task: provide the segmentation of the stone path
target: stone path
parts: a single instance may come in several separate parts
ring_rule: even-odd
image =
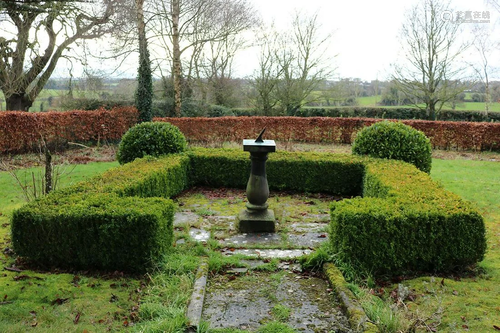
[[[189,211],[175,213],[174,226],[180,230],[189,229],[189,234],[192,239],[201,242],[206,242],[212,237],[221,244],[221,254],[229,256],[241,253],[250,259],[240,261],[247,267],[241,268],[232,268],[216,276],[208,278],[206,288],[197,288],[205,292],[204,301],[201,295],[195,295],[197,306],[196,312],[201,312],[201,318],[194,319],[208,322],[211,328],[233,328],[248,331],[254,331],[269,322],[278,321],[288,325],[299,332],[351,332],[347,319],[340,310],[340,305],[326,281],[321,276],[301,271],[300,266],[290,260],[310,253],[323,242],[328,240],[327,227],[327,215],[317,215],[317,221],[311,222],[311,217],[305,222],[296,221],[286,227],[288,232],[252,234],[239,234],[234,230],[235,217],[214,215],[202,217]],[[280,262],[278,270],[270,272],[264,271],[262,267],[272,258],[278,258]]]

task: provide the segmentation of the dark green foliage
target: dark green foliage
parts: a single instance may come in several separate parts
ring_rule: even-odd
[[[147,155],[156,156],[160,156],[184,151],[186,147],[186,139],[180,130],[175,126],[169,123],[159,122],[145,122],[137,125],[129,129],[123,136],[118,149],[117,158],[120,164],[127,163]]]
[[[333,155],[317,153],[305,153],[301,154],[285,152],[270,153],[267,163],[267,176],[270,190],[289,190],[316,193],[320,192],[344,195],[357,195],[361,193],[362,178],[364,167],[361,159],[348,155]],[[191,161],[191,184],[218,187],[227,187],[246,188],[250,173],[250,164],[249,153],[240,150],[230,149],[194,149],[188,153]],[[328,173],[329,177],[325,177]]]
[[[129,106],[133,106],[133,101],[127,100],[110,100],[108,99],[104,100],[92,98],[62,98],[61,108],[64,110],[73,111],[78,110],[89,111],[93,111],[102,108],[110,110],[116,107]]]
[[[361,159],[349,155],[316,153],[313,152],[300,154],[288,152],[279,152],[271,154],[267,163],[267,174],[270,188],[273,189],[317,193],[321,192],[339,195],[360,195],[361,189],[364,167]]]
[[[188,152],[190,159],[190,185],[199,185],[215,187],[224,187],[245,188],[247,184],[250,173],[250,163],[249,154],[241,150],[231,149],[202,149],[198,148]]]
[[[429,120],[425,110],[408,107],[389,108],[379,107],[352,107],[322,108],[313,107],[309,108],[302,108],[293,115],[301,117],[353,117],[370,118],[408,120],[415,119]],[[500,122],[500,112],[490,112],[486,114],[482,110],[473,111],[441,110],[437,116],[436,120],[449,121],[485,122]]]
[[[138,84],[135,96],[135,105],[138,110],[139,114],[139,122],[148,122],[152,120],[153,89],[151,66],[149,51],[146,49],[141,52],[140,58],[140,62],[138,72]]]
[[[229,116],[233,116],[235,115],[232,110],[232,109],[222,105],[213,105],[211,106],[210,106],[208,114],[209,117],[218,117]]]
[[[99,177],[101,181],[102,190],[106,192],[114,192],[121,196],[158,197],[170,198],[188,187],[188,177],[189,157],[181,155],[172,155],[168,157],[156,158],[149,156],[143,158],[108,171]]]
[[[430,174],[432,160],[430,140],[420,131],[401,123],[382,121],[374,124],[361,130],[357,135],[352,147],[352,153],[360,155],[368,155],[374,157],[401,160],[413,164],[419,169]]]
[[[410,165],[395,161],[374,161],[367,164],[364,182],[364,198],[357,198],[333,203],[331,209],[331,244],[340,261],[348,264],[362,271],[367,271],[375,275],[396,275],[411,272],[444,272],[470,265],[482,260],[486,249],[485,227],[483,218],[465,202],[454,194],[439,187],[425,174],[420,172]]]
[[[96,269],[115,270],[141,273],[154,267],[155,263],[159,261],[166,250],[171,246],[173,234],[172,228],[174,207],[172,200],[157,198],[140,199],[135,197],[121,198],[111,194],[89,193],[55,194],[29,204],[14,212],[12,220],[12,234],[13,244],[17,254],[47,267],[56,267],[78,269]]]
[[[15,212],[12,220],[13,242],[17,253],[43,265],[48,266],[83,269],[94,268],[98,269],[143,272],[152,268],[171,244],[173,231],[173,214],[174,206],[170,200],[144,197],[170,197],[177,194],[187,187],[189,158],[180,154],[161,158],[146,157],[108,171],[102,175],[56,192],[42,199],[29,204]]]

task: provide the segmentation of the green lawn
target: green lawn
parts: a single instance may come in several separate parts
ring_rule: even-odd
[[[401,106],[381,106],[377,104],[381,99],[381,94],[376,96],[371,96],[361,97],[357,99],[359,106],[367,106],[380,107],[397,108]],[[459,110],[466,111],[485,111],[485,102],[464,102],[466,103],[461,103],[457,105],[456,110],[461,111]],[[490,112],[500,112],[500,103],[496,102],[490,104]],[[442,109],[452,109],[446,106]]]

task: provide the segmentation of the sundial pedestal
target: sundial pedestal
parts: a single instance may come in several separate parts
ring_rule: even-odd
[[[276,146],[274,140],[263,140],[259,141],[249,140],[243,140],[244,151],[250,151],[251,167],[251,172],[246,191],[248,201],[246,205],[246,209],[240,212],[238,216],[238,230],[242,233],[275,232],[275,220],[274,211],[269,209],[266,202],[269,196],[269,190],[265,168],[268,152],[276,152]]]

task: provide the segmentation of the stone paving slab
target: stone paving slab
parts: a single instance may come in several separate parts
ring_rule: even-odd
[[[276,308],[286,309],[287,315],[281,316],[280,320],[298,331],[306,333],[325,332],[351,332],[347,319],[341,312],[339,303],[332,295],[327,282],[317,277],[300,275],[287,270],[281,274],[271,273],[257,273],[229,278],[223,275],[216,277],[209,281],[202,318],[210,323],[210,328],[236,328],[248,331],[254,331],[264,323],[277,319]]]
[[[320,232],[325,230],[325,229],[328,225],[328,223],[324,223],[320,222],[321,223],[294,223],[290,225],[290,229],[295,232]]]
[[[218,241],[222,244],[227,245],[252,245],[259,244],[276,245],[282,242],[282,237],[277,233],[244,233],[242,234],[238,234],[228,238]]]
[[[321,232],[307,232],[309,233],[295,234],[288,234],[288,239],[290,243],[296,246],[307,247],[315,248],[319,246],[322,242],[327,241],[328,237],[327,233]]]
[[[282,259],[291,259],[300,257],[309,254],[313,251],[309,249],[299,249],[293,250],[287,249],[281,250],[283,249],[224,249],[222,252],[223,255],[230,255],[239,254],[252,257],[267,259],[271,259],[275,258]]]
[[[200,220],[200,216],[197,214],[193,212],[176,212],[174,215],[174,220],[173,224],[174,226],[187,225],[191,225],[196,224]]]

